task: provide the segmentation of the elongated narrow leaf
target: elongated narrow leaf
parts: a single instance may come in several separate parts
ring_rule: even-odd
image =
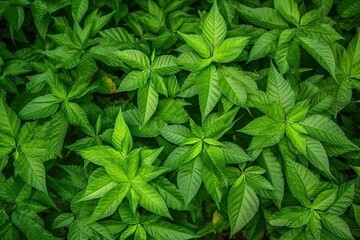
[[[122,51],[116,52],[116,56],[118,56],[120,60],[124,62],[130,66],[135,69],[143,70],[151,68],[150,67],[150,61],[148,57],[142,52],[138,50],[126,50]]]
[[[178,72],[180,69],[177,63],[176,57],[169,55],[164,55],[157,57],[154,61],[152,67],[153,71],[158,74],[162,76],[165,75],[172,75]]]
[[[267,93],[271,102],[279,103],[284,109],[286,113],[295,105],[295,94],[291,87],[291,86],[277,70],[273,64],[271,64],[269,71],[268,81],[267,86]]]
[[[215,66],[210,66],[200,72],[197,77],[196,84],[199,95],[199,100],[200,108],[203,120],[209,113],[210,113],[215,106],[219,100],[221,96],[221,93],[219,89],[219,76]]]
[[[253,189],[246,185],[245,180],[242,176],[237,179],[230,189],[228,199],[228,213],[231,229],[231,236],[242,229],[254,216],[258,210],[259,204],[259,200],[256,194]]]
[[[146,84],[147,81],[149,76],[149,71],[147,70],[142,71],[134,70],[125,76],[125,77],[120,84],[119,89],[118,87],[117,92],[131,91],[139,88]]]
[[[308,117],[299,123],[305,130],[305,134],[306,133],[315,138],[321,141],[324,141],[332,144],[347,145],[353,146],[354,144],[347,138],[345,134],[342,130],[337,124],[327,117],[320,115],[313,115]]]
[[[236,69],[225,67],[223,67],[218,71],[220,79],[219,83],[219,87],[223,95],[224,95],[233,103],[237,105],[243,105],[246,103],[247,99],[247,94],[246,90],[241,81],[240,81],[232,76],[236,74]]]
[[[323,40],[305,37],[300,37],[299,39],[301,43],[301,44],[310,55],[322,66],[330,73],[332,77],[336,80],[336,76],[335,71],[336,68],[334,55],[328,43]]]
[[[298,228],[305,225],[309,222],[311,216],[311,212],[310,209],[303,207],[299,206],[295,206],[293,207],[287,207],[282,209],[278,212],[275,213],[271,215],[269,219],[269,223],[274,226],[284,226],[292,228]]]
[[[5,96],[0,91],[0,123],[1,121],[0,128],[0,132],[2,132],[14,138],[16,138],[20,127],[20,121],[15,112],[10,108],[8,106],[5,100]]]
[[[167,126],[160,129],[160,132],[163,137],[169,141],[175,144],[180,145],[188,138],[193,136],[192,132],[187,128],[183,126],[179,125],[169,125],[171,126]]]
[[[115,125],[114,130],[112,136],[112,142],[116,150],[117,150],[122,153],[122,154],[125,158],[131,150],[132,148],[133,143],[130,131],[127,125],[124,120],[121,109],[120,110],[115,121]]]
[[[30,102],[19,112],[19,116],[24,119],[31,120],[39,119],[48,117],[55,113],[57,110],[59,106],[59,104],[62,100],[53,96],[53,95],[49,94],[47,95],[38,97],[34,99]]]
[[[250,52],[250,54],[248,62],[264,57],[271,53],[276,52],[275,51],[277,47],[277,43],[280,35],[280,31],[278,30],[272,30],[261,35],[256,41]]]
[[[100,199],[91,217],[92,220],[96,220],[112,215],[117,209],[119,205],[123,200],[128,192],[131,186],[127,183],[119,183],[118,185],[114,187],[110,190],[102,197]]]
[[[171,216],[164,200],[156,190],[150,185],[142,180],[139,179],[133,180],[133,184],[132,186],[137,193],[140,197],[139,201],[140,205],[146,209],[159,215],[162,216],[171,218]]]
[[[158,239],[171,239],[175,240],[192,239],[198,237],[195,233],[188,229],[182,226],[176,225],[168,222],[162,221],[157,221],[159,222],[150,223],[146,223],[142,226],[145,228],[146,232],[150,234],[153,238]]]
[[[285,19],[290,22],[296,26],[298,26],[300,18],[300,13],[297,4],[298,3],[294,0],[285,0],[283,1],[279,0],[275,0],[274,3],[275,9],[278,10]]]
[[[88,8],[89,2],[88,0],[73,0],[71,1],[72,11],[72,15],[74,20],[78,22],[80,22],[86,12]]]
[[[246,45],[249,41],[249,38],[245,37],[235,37],[233,38],[229,38],[225,40],[219,45],[215,47],[213,57],[216,62],[225,63],[230,62],[234,60],[239,56]]]
[[[87,186],[85,192],[82,197],[79,201],[84,201],[99,198],[103,196],[109,191],[117,185],[113,180],[107,173],[104,168],[98,168],[90,175]]]
[[[350,182],[346,182],[341,185],[340,186],[337,191],[337,195],[335,201],[330,207],[327,211],[327,212],[332,214],[339,215],[344,214],[347,209],[351,204],[355,195],[355,183],[352,181],[348,181]]]
[[[257,118],[252,121],[243,128],[238,131],[251,135],[255,136],[270,135],[274,135],[285,131],[285,124],[280,122],[278,122],[266,116],[262,116],[262,117]]]
[[[217,5],[215,1],[209,13],[204,22],[202,36],[208,41],[212,48],[219,45],[224,39],[226,35],[226,24],[224,19],[220,13]]]
[[[331,232],[341,239],[352,240],[354,239],[353,235],[351,234],[350,229],[347,223],[342,219],[338,216],[330,214],[324,213],[321,214],[321,219],[323,223],[324,226]]]
[[[206,41],[203,36],[199,35],[191,34],[187,34],[179,33],[182,39],[183,38],[187,45],[191,48],[198,54],[203,58],[209,58],[211,55],[211,49],[209,45]]]
[[[156,110],[158,103],[158,94],[150,82],[147,83],[147,84],[139,88],[138,92],[138,96],[137,100],[140,114],[142,120],[142,124],[143,124],[147,123],[152,116]]]
[[[63,213],[59,215],[53,220],[52,227],[53,229],[58,228],[65,227],[71,224],[74,220],[74,213]]]
[[[202,182],[202,167],[203,167],[201,159],[197,158],[195,158],[195,159],[189,162],[179,170],[177,177],[177,184],[179,189],[183,196],[185,201],[185,205],[187,206],[195,196],[199,190]]]
[[[20,152],[16,158],[15,156],[14,165],[15,171],[20,175],[23,180],[31,186],[37,189],[46,193],[47,193],[46,183],[45,172],[45,168],[40,158],[32,156],[28,156],[21,152]]]

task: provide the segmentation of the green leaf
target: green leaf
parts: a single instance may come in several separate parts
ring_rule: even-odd
[[[0,123],[1,121],[0,128],[0,132],[1,132],[10,136],[14,138],[16,138],[20,127],[20,121],[16,114],[7,104],[5,100],[5,96],[0,91]]]
[[[79,23],[85,14],[87,10],[89,5],[89,1],[87,0],[73,0],[71,1],[71,5],[72,15],[73,19]]]
[[[328,43],[323,40],[319,38],[317,39],[305,37],[299,37],[300,42],[304,49],[323,67],[328,71],[335,80],[337,80],[335,72],[336,67],[335,58],[333,53]]]
[[[142,52],[138,50],[124,50],[115,53],[118,58],[130,66],[135,69],[143,70],[151,68],[150,67],[150,61],[147,55]]]
[[[356,147],[346,136],[342,130],[337,124],[327,117],[320,115],[313,115],[308,117],[299,123],[304,130],[304,133],[308,134],[313,137],[321,141],[327,142],[332,144],[347,145]]]
[[[316,211],[312,211],[311,214],[310,220],[305,229],[307,239],[308,238],[310,238],[316,240],[320,240],[321,238],[322,225],[320,220],[320,216]]]
[[[116,150],[118,150],[124,157],[125,158],[131,150],[133,145],[131,134],[127,125],[124,120],[121,109],[120,110],[115,121],[115,125],[114,130],[112,136],[112,142]]]
[[[212,7],[204,22],[202,32],[203,37],[207,40],[211,47],[213,48],[220,45],[220,44],[224,39],[226,35],[226,24],[224,19],[220,13],[216,2],[215,2]]]
[[[215,62],[223,63],[227,63],[232,61],[236,59],[241,53],[246,45],[249,41],[249,37],[235,37],[233,38],[229,38],[223,41],[220,45],[216,45],[215,50],[214,48],[213,58]]]
[[[298,132],[288,123],[286,126],[286,135],[290,140],[297,150],[303,154],[314,166],[324,173],[327,177],[332,178],[333,177],[330,171],[329,162],[328,157],[323,146],[320,141],[310,137],[304,135]]]
[[[274,65],[272,63],[269,70],[269,72],[267,86],[267,94],[269,97],[270,101],[277,103],[278,103],[284,108],[285,112],[286,113],[290,111],[290,109],[294,107],[295,103],[295,94],[290,85],[276,69]]]
[[[57,110],[59,106],[59,103],[63,101],[62,100],[50,94],[46,94],[48,95],[41,96],[36,98],[31,101],[19,112],[19,116],[24,119],[29,120],[34,120],[48,117],[54,114]]]
[[[279,161],[276,157],[270,150],[266,149],[265,148],[262,152],[261,156],[259,159],[259,166],[266,170],[266,173],[268,177],[268,179],[271,184],[275,189],[271,192],[274,194],[270,194],[270,196],[276,205],[279,209],[281,208],[281,204],[283,199],[285,190],[284,187],[284,178],[281,165]]]
[[[332,205],[336,197],[336,189],[329,189],[331,190],[326,190],[320,193],[315,199],[312,204],[312,208],[314,209],[323,211],[330,207],[330,205]]]
[[[119,182],[128,182],[128,178],[123,168],[124,160],[123,156],[117,151],[111,147],[107,146],[96,146],[92,147],[82,150],[80,150],[79,153],[84,159],[92,162],[98,165],[105,167],[106,171],[114,181]]]
[[[171,216],[164,200],[160,195],[152,186],[145,182],[140,178],[136,178],[131,182],[133,182],[132,186],[133,188],[140,197],[139,202],[141,206],[148,210],[161,216],[167,217],[171,219]]]
[[[279,37],[280,37],[280,31],[278,30],[271,30],[261,35],[255,42],[250,52],[248,62],[258,59],[262,58],[272,53],[276,50]]]
[[[276,10],[271,8],[266,7],[256,8],[251,8],[241,4],[239,4],[239,8],[237,9],[239,12],[241,17],[243,17],[247,20],[255,25],[266,28],[271,29],[285,29],[289,27],[288,24]]]
[[[155,90],[151,83],[148,82],[148,83],[143,86],[139,88],[138,93],[138,99],[137,97],[138,106],[141,118],[143,124],[147,123],[152,116],[156,110],[158,103],[158,94]]]
[[[287,0],[283,1],[279,0],[275,0],[274,3],[275,9],[278,10],[285,19],[290,22],[296,26],[300,25],[299,24],[300,17],[300,13],[298,8],[297,3],[295,0]]]
[[[183,126],[179,125],[171,125],[161,128],[160,131],[161,135],[167,140],[175,144],[180,145],[188,138],[193,136],[192,132],[187,128]]]
[[[182,66],[183,69],[191,71],[198,72],[205,68],[210,64],[211,64],[212,60],[211,58],[204,59],[202,58],[196,53],[192,50],[188,51],[187,51],[179,56],[177,60],[178,64]]]
[[[356,0],[342,0],[341,2],[340,0],[337,6],[337,9],[340,14],[342,18],[346,18],[353,17],[357,16],[360,11],[360,1]]]
[[[97,168],[89,177],[85,192],[82,197],[77,201],[85,201],[94,199],[99,198],[103,196],[109,191],[117,185],[113,180],[107,173],[104,168]]]
[[[96,220],[107,217],[113,214],[121,203],[127,194],[130,188],[130,184],[126,183],[120,183],[114,187],[106,193],[105,193],[103,197],[101,197],[92,215],[91,214],[91,219],[95,221]]]
[[[310,209],[299,206],[295,206],[293,207],[286,207],[281,209],[280,211],[273,214],[269,217],[269,223],[274,226],[285,226],[291,228],[298,228],[308,224],[309,221],[311,216],[311,211]]]
[[[177,225],[161,220],[160,221],[154,222],[145,223],[142,225],[148,234],[150,235],[155,239],[171,239],[175,240],[192,239],[197,237],[197,235],[192,231],[182,226]]]
[[[117,92],[122,92],[131,91],[139,88],[145,85],[149,77],[149,71],[147,70],[142,71],[134,70],[125,76],[125,77],[121,82],[119,87],[117,90]]]
[[[202,181],[202,169],[203,165],[201,159],[199,158],[195,158],[195,159],[189,162],[185,165],[180,168],[177,177],[177,183],[178,187],[184,198],[185,206],[188,206],[189,204],[198,192],[200,188]]]
[[[95,135],[95,131],[89,121],[86,113],[82,107],[76,103],[65,100],[62,105],[62,110],[65,114],[65,116],[69,123],[82,128],[84,132],[90,136],[94,136]]]
[[[45,170],[43,163],[40,158],[32,156],[28,156],[21,152],[16,155],[16,156],[14,160],[14,167],[17,174],[19,174],[22,179],[27,183],[33,187],[37,189],[46,193],[47,193],[46,183]]]
[[[245,105],[245,104],[247,100],[247,93],[245,88],[242,83],[239,79],[232,77],[235,75],[241,73],[235,68],[225,67],[221,67],[218,71],[218,72],[220,79],[219,83],[219,87],[223,95],[224,95],[233,103],[237,105]]]
[[[284,123],[278,122],[264,115],[264,116],[254,119],[243,128],[239,130],[240,132],[255,136],[264,136],[262,135],[268,136],[275,135],[285,131],[285,125]]]
[[[340,215],[344,214],[347,209],[351,204],[354,198],[355,190],[355,184],[353,181],[349,181],[344,183],[338,188],[335,202],[333,203],[327,211],[329,213],[337,215]]]
[[[163,55],[158,57],[154,60],[154,61],[152,65],[152,69],[155,73],[160,75],[161,76],[168,75],[172,75],[180,71],[180,69],[177,64],[177,58],[171,55]]]
[[[66,227],[71,224],[74,220],[74,213],[63,213],[59,215],[54,219],[54,220],[52,224],[52,229],[60,228],[65,227]]]
[[[219,76],[215,66],[210,66],[200,72],[197,76],[196,86],[199,94],[199,102],[201,113],[202,119],[204,119],[212,110],[215,107],[221,96],[221,93],[219,89]]]
[[[234,183],[231,187],[229,192],[228,199],[228,213],[231,229],[231,236],[232,236],[243,228],[255,215],[258,210],[259,206],[259,200],[256,194],[252,188],[251,188],[245,183],[244,176],[240,176]]]
[[[185,41],[187,45],[191,48],[198,54],[203,58],[209,58],[211,55],[211,49],[209,45],[206,41],[203,36],[199,35],[191,34],[187,34],[181,33],[179,32],[180,37]]]
[[[355,239],[354,238],[347,223],[342,219],[338,216],[330,214],[325,213],[321,213],[320,216],[321,216],[321,220],[323,224],[327,229],[338,237],[342,239],[351,240]]]
[[[12,212],[11,217],[12,222],[23,232],[28,239],[40,240],[43,239],[55,240],[59,240],[60,239],[54,236],[48,231],[44,228],[43,224],[39,223],[39,218],[40,218],[34,211],[24,210],[17,210]]]
[[[226,145],[222,148],[223,154],[224,152],[225,162],[227,164],[239,164],[245,162],[254,160],[249,156],[245,152],[241,147],[236,144],[229,142],[224,142],[222,143]]]

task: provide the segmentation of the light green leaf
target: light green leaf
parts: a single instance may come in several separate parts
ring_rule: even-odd
[[[348,240],[353,240],[354,238],[347,223],[341,218],[338,216],[326,213],[321,213],[320,216],[321,216],[321,220],[324,226],[331,232],[341,239]]]
[[[333,78],[337,81],[336,75],[335,72],[336,67],[335,58],[333,53],[328,43],[323,40],[319,38],[315,39],[313,38],[303,37],[299,37],[300,42],[304,49],[323,67],[330,73]]]
[[[231,236],[232,236],[243,228],[255,215],[258,210],[259,206],[259,200],[256,194],[253,189],[248,186],[245,182],[244,176],[240,176],[234,183],[231,187],[229,192],[228,199],[228,213],[231,229]]]
[[[253,120],[249,123],[243,128],[239,130],[240,132],[255,136],[270,136],[275,135],[280,133],[284,133],[285,129],[285,124],[281,122],[278,122],[272,119],[265,115],[260,117]]]
[[[218,72],[220,79],[219,83],[219,87],[223,95],[224,95],[233,103],[237,105],[243,105],[246,103],[247,99],[247,94],[246,90],[241,81],[240,81],[236,78],[232,77],[238,73],[239,75],[239,73],[236,68],[224,67],[220,67],[222,68],[219,68]]]
[[[306,235],[307,238],[309,239],[320,240],[321,238],[322,225],[320,219],[321,219],[319,214],[315,211],[313,211],[312,210],[310,219],[305,229]]]
[[[59,215],[58,215],[54,220],[52,224],[52,229],[60,228],[65,227],[71,224],[74,220],[74,213],[63,213]]]
[[[243,17],[247,20],[255,25],[266,28],[271,29],[285,29],[289,27],[288,24],[276,10],[271,8],[266,7],[256,8],[251,8],[241,4],[239,4],[239,8],[237,9],[239,12],[241,17]]]
[[[188,138],[193,136],[192,132],[187,128],[183,126],[179,125],[168,125],[170,126],[166,126],[160,129],[160,132],[163,137],[169,141],[175,144],[180,145]]]
[[[212,61],[212,59],[211,58],[205,59],[203,59],[196,53],[192,50],[188,51],[187,51],[179,56],[177,60],[178,64],[181,65],[183,69],[190,71],[198,72],[207,67]]]
[[[171,219],[171,216],[164,200],[160,195],[152,186],[145,182],[140,178],[134,178],[133,181],[132,187],[140,197],[139,202],[141,206],[148,210],[161,216],[167,217]]]
[[[226,35],[226,24],[224,19],[220,13],[216,2],[215,2],[212,7],[204,22],[202,32],[203,37],[205,38],[213,49],[221,43],[224,39]]]
[[[272,146],[278,143],[284,136],[284,132],[279,132],[281,133],[277,133],[274,135],[267,135],[255,136],[253,137],[249,146],[247,150],[251,150],[268,147]]]
[[[89,2],[88,0],[73,0],[71,1],[71,5],[72,15],[73,19],[79,23],[85,14],[88,8]]]
[[[119,51],[115,53],[118,58],[130,66],[135,69],[143,70],[151,68],[150,67],[150,61],[147,55],[142,52],[138,50],[134,50],[130,49],[131,50],[127,50]]]
[[[199,95],[199,102],[202,118],[203,119],[209,114],[216,105],[219,100],[221,96],[221,93],[219,89],[219,76],[215,66],[210,66],[200,72],[197,76],[196,85]]]
[[[312,204],[312,208],[314,209],[323,211],[330,207],[330,205],[332,205],[336,197],[336,189],[329,189],[331,190],[326,190],[320,193],[315,199]]]
[[[199,191],[202,181],[202,170],[203,166],[202,162],[200,158],[195,158],[195,159],[182,166],[179,170],[177,177],[177,183],[178,187],[184,198],[185,206],[188,206],[191,201]]]
[[[84,159],[92,162],[98,165],[105,167],[106,171],[114,181],[119,182],[128,182],[128,177],[124,170],[122,165],[123,165],[125,161],[122,155],[117,151],[111,147],[107,146],[96,146],[92,147],[82,150],[80,150],[79,153]]]
[[[310,209],[299,206],[293,206],[291,207],[286,207],[281,209],[280,211],[273,214],[269,217],[269,223],[274,226],[283,226],[291,228],[298,228],[308,224],[309,221],[311,216],[311,211]]]
[[[54,95],[48,94],[47,95],[41,96],[36,98],[31,101],[19,112],[19,116],[24,119],[29,120],[34,120],[48,117],[52,115],[57,111],[59,104],[62,100],[53,96]]]
[[[89,121],[86,113],[82,107],[76,103],[65,100],[61,106],[66,118],[70,124],[81,127],[85,133],[89,135],[89,136],[93,136],[95,135],[95,131],[93,127],[90,123]]]
[[[191,48],[198,54],[203,58],[209,58],[211,55],[211,49],[209,45],[206,41],[203,36],[199,35],[191,34],[187,34],[181,33],[179,32],[180,37],[183,38],[187,45]]]
[[[290,109],[294,107],[295,103],[295,94],[291,87],[291,86],[277,70],[273,64],[271,64],[269,71],[267,86],[267,94],[269,97],[270,101],[277,103],[278,103],[284,108],[285,112],[286,113],[290,111]]]
[[[10,136],[14,138],[16,138],[20,127],[20,121],[15,112],[9,107],[8,106],[5,100],[5,96],[0,91],[0,123],[1,121],[0,128],[0,132],[1,132]]]
[[[313,115],[308,117],[299,123],[304,131],[303,132],[321,141],[327,142],[332,144],[347,145],[354,146],[356,149],[356,146],[348,139],[343,131],[337,124],[327,117],[320,115]]]
[[[31,156],[28,156],[21,152],[15,156],[14,163],[15,172],[20,175],[21,178],[27,183],[33,187],[43,192],[47,193],[46,183],[45,170],[43,163],[40,158]]]
[[[161,76],[168,75],[172,75],[180,71],[180,69],[177,64],[177,58],[171,55],[163,55],[156,58],[155,59],[152,65],[152,69],[155,73],[160,75]]]
[[[121,82],[119,87],[117,90],[117,92],[125,92],[134,90],[139,88],[145,85],[149,77],[149,71],[147,70],[142,71],[134,70],[125,76],[125,77]]]
[[[154,222],[145,223],[142,225],[148,234],[150,235],[155,239],[171,239],[175,240],[192,239],[196,238],[197,236],[194,232],[182,226],[177,225],[161,220],[160,221]]]
[[[277,43],[280,35],[280,31],[278,30],[271,30],[261,35],[255,42],[250,52],[249,58],[248,62],[258,59],[262,58],[274,52],[276,52],[275,51],[277,47]]]
[[[355,194],[355,184],[353,181],[349,181],[344,183],[338,188],[335,202],[333,203],[327,211],[329,213],[337,215],[341,215],[344,214],[347,209],[351,204],[354,198]]]
[[[217,62],[222,63],[226,63],[230,62],[234,60],[239,56],[246,45],[249,41],[249,37],[232,37],[234,38],[229,38],[225,40],[219,45],[216,46],[214,50],[213,57],[214,61]]]
[[[118,150],[124,157],[125,158],[131,150],[133,145],[131,134],[127,125],[124,120],[121,109],[120,110],[115,121],[115,125],[112,136],[112,142],[116,150]]]
[[[138,93],[137,101],[140,114],[142,122],[142,124],[144,124],[149,121],[149,120],[152,116],[156,110],[158,103],[158,94],[150,82],[139,88]]]
[[[245,162],[254,160],[250,157],[250,156],[246,154],[244,150],[239,146],[236,144],[229,142],[221,142],[226,145],[222,148],[223,154],[224,152],[225,162],[227,164],[239,164]]]
[[[268,177],[268,179],[271,184],[275,189],[271,192],[274,194],[269,194],[271,198],[279,209],[280,209],[284,194],[284,177],[282,171],[282,167],[279,161],[273,153],[268,149],[264,149],[262,152],[261,156],[259,159],[259,166],[266,170],[266,174]]]
[[[103,197],[101,197],[93,213],[90,218],[94,221],[107,217],[113,214],[121,203],[127,194],[130,188],[130,184],[128,183],[119,183],[105,194]]]
[[[77,201],[85,201],[94,199],[99,198],[103,196],[109,191],[117,185],[113,180],[107,173],[104,168],[99,167],[90,176],[86,188],[85,192],[82,197]]]
[[[294,0],[275,0],[274,3],[275,9],[278,10],[285,19],[290,22],[296,26],[300,25],[299,24],[300,14],[297,4],[298,3]]]

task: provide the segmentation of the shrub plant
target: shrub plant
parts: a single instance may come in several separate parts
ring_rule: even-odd
[[[360,239],[360,109],[359,101],[360,79],[360,0],[136,0],[1,0],[0,8],[0,239],[68,239],[72,240],[99,239],[290,239]]]

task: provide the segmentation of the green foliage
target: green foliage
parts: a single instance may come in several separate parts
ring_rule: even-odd
[[[100,0],[24,0],[6,1],[0,1],[0,239],[202,239],[360,239],[360,115],[360,39],[359,26],[360,0],[270,0],[266,1],[204,0]]]

